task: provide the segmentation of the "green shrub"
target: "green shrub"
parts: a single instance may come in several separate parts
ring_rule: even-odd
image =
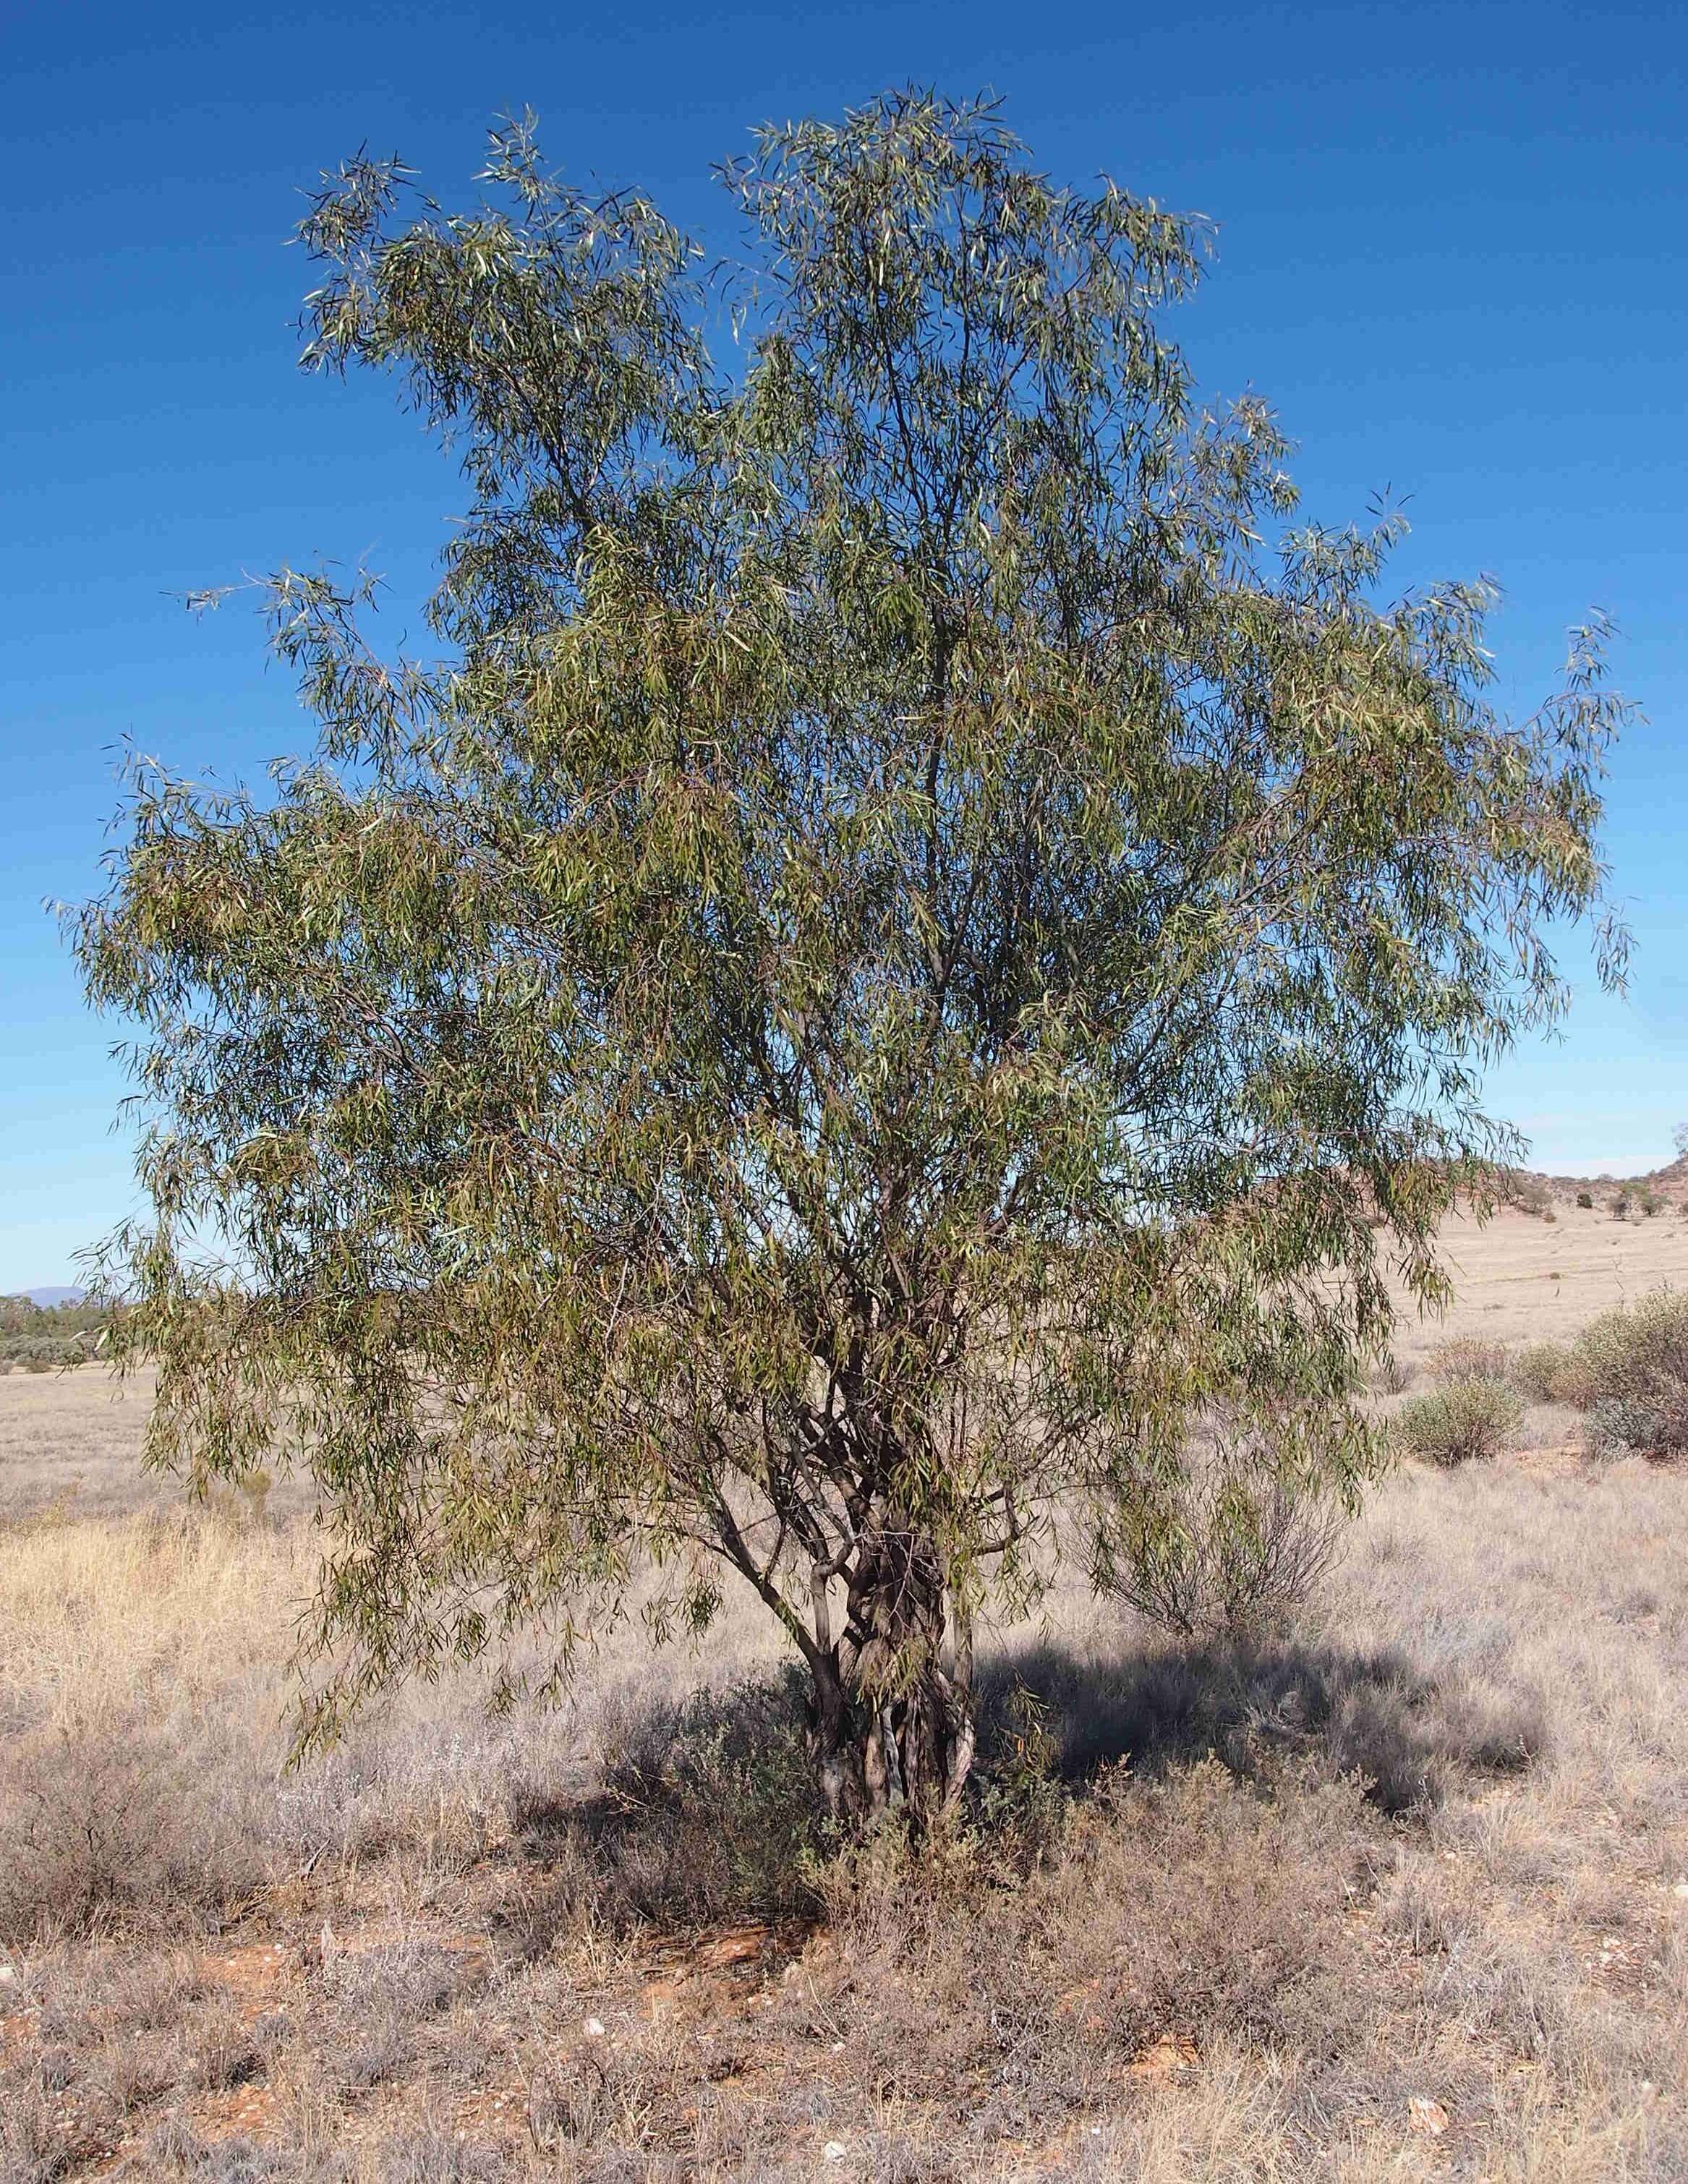
[[[1576,1203],[1579,1207],[1585,1210],[1591,1210],[1595,1203],[1591,1193],[1585,1190],[1577,1192]]]
[[[688,1924],[727,1918],[791,1916],[813,1909],[811,1873],[827,1833],[805,1747],[804,1692],[800,1675],[788,1670],[748,1679],[723,1691],[701,1691],[677,1703],[648,1702],[605,1725],[599,1762],[605,1791],[619,1814],[602,1828],[596,1854],[618,1893],[638,1917]]]
[[[1604,1314],[1585,1329],[1570,1354],[1562,1381],[1569,1399],[1593,1413],[1594,1439],[1597,1449],[1630,1448],[1663,1455],[1688,1448],[1688,1295],[1662,1290],[1631,1306]]]
[[[1564,1346],[1546,1341],[1526,1345],[1508,1358],[1505,1377],[1517,1393],[1528,1402],[1545,1402],[1567,1400],[1563,1392],[1569,1356]]]
[[[1653,1217],[1665,1207],[1666,1202],[1660,1195],[1650,1189],[1643,1189],[1638,1195],[1638,1204],[1644,1217]]]
[[[1401,1442],[1411,1453],[1451,1468],[1474,1459],[1495,1457],[1520,1418],[1523,1407],[1516,1393],[1502,1381],[1487,1377],[1450,1379],[1435,1392],[1409,1400],[1396,1416],[1395,1429]]]

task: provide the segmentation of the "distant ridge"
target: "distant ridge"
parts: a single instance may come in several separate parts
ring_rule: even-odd
[[[29,1301],[41,1307],[48,1308],[62,1305],[80,1303],[85,1301],[86,1291],[75,1286],[42,1286],[18,1292]]]

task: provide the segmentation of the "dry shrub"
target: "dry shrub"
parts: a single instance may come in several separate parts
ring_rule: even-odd
[[[1413,1454],[1447,1468],[1496,1455],[1521,1418],[1523,1405],[1510,1386],[1497,1379],[1451,1379],[1435,1392],[1409,1400],[1396,1415],[1394,1429],[1401,1445]]]
[[[1451,1339],[1436,1346],[1430,1354],[1429,1368],[1432,1379],[1440,1386],[1474,1379],[1499,1380],[1507,1376],[1509,1359],[1507,1346],[1502,1343],[1468,1336]]]
[[[1554,1195],[1551,1187],[1543,1178],[1526,1171],[1513,1170],[1502,1178],[1500,1194],[1503,1202],[1512,1205],[1518,1210],[1546,1220],[1554,1219]]]
[[[169,1929],[214,1924],[264,1883],[268,1870],[243,1801],[255,1786],[220,1779],[216,1767],[231,1754],[187,1747],[163,1727],[114,1703],[95,1704],[79,1718],[49,1723],[8,1739],[6,1777],[0,1796],[0,1940],[10,1944],[132,1926]]]
[[[1398,1395],[1405,1392],[1413,1379],[1413,1367],[1391,1352],[1385,1355],[1372,1369],[1368,1378],[1368,1384],[1373,1393]]]
[[[1261,1635],[1283,1627],[1328,1570],[1341,1540],[1346,1513],[1340,1503],[1288,1478],[1252,1439],[1220,1435],[1206,1446],[1193,1447],[1179,1473],[1150,1487],[1111,1535],[1100,1573],[1106,1591],[1152,1622],[1182,1636],[1203,1639]]]
[[[1496,1681],[1478,1663],[1448,1663],[1434,1673],[1397,1648],[1358,1651],[1309,1643],[1184,1646],[1108,1657],[1081,1654],[1051,1642],[1017,1654],[1010,1681],[1004,1663],[989,1663],[981,1680],[981,1749],[989,1771],[1000,1776],[1020,1739],[1013,1702],[1022,1691],[1033,1696],[1047,1768],[1069,1785],[1088,1783],[1126,1754],[1146,1774],[1166,1777],[1215,1754],[1241,1780],[1267,1776],[1287,1760],[1364,1783],[1368,1800],[1392,1816],[1439,1804],[1456,1770],[1508,1774],[1530,1763],[1548,1743],[1544,1708],[1533,1685]]]
[[[744,1680],[724,1692],[705,1690],[677,1702],[648,1704],[609,1723],[599,1758],[606,1798],[591,1832],[592,1850],[608,1896],[638,1916],[668,1922],[801,1914],[812,1909],[815,1898],[807,1875],[824,1837],[824,1818],[805,1745],[802,1674],[791,1670]]]
[[[1367,1883],[1377,1837],[1356,1783],[1287,1769],[1268,1787],[1242,1783],[1218,1762],[1206,1759],[1154,1783],[1112,1769],[1074,1808],[1061,1852],[1006,1889],[989,1846],[969,1836],[914,1852],[885,1839],[837,1862],[827,1875],[833,1925],[848,1965],[841,1992],[827,1998],[826,2013],[858,2057],[858,2066],[886,2096],[961,2100],[998,2131],[1035,2120],[1045,2126],[1098,2097],[1120,2060],[1165,2039],[1207,2043],[1232,2036],[1275,2047],[1327,2023],[1345,1909]]]
[[[324,1958],[322,1996],[348,2027],[340,2059],[344,2082],[362,2090],[397,2076],[413,2058],[419,2025],[443,2011],[465,1981],[468,1973],[462,1956],[426,1939],[409,1939],[394,1943],[331,1953]]]
[[[1568,1398],[1591,1412],[1596,1450],[1630,1449],[1669,1455],[1688,1448],[1688,1295],[1664,1290],[1593,1320],[1577,1339],[1561,1381]]]

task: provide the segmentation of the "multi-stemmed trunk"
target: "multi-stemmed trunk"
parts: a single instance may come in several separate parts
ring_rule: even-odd
[[[956,1810],[971,1769],[974,1749],[971,1638],[963,1618],[951,1629],[953,1604],[939,1556],[930,1540],[907,1526],[887,1523],[861,1539],[847,1573],[847,1631],[839,1645],[830,1644],[819,1598],[810,1744],[820,1785],[830,1810],[840,1821],[858,1825],[899,1812],[916,1833],[925,1832]]]

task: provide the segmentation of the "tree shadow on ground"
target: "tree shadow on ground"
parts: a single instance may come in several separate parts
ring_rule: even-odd
[[[986,1765],[1000,1763],[1012,1737],[1022,1734],[1028,1693],[1053,1750],[1055,1771],[1068,1784],[1083,1784],[1106,1764],[1128,1759],[1139,1770],[1157,1774],[1212,1754],[1241,1775],[1256,1774],[1276,1757],[1310,1755],[1337,1773],[1363,1777],[1370,1801],[1391,1815],[1440,1803],[1453,1768],[1503,1774],[1531,1765],[1546,1744],[1544,1708],[1535,1692],[1428,1674],[1397,1649],[1362,1652],[1301,1641],[1084,1652],[1052,1639],[981,1662],[978,1695],[982,1757]]]

